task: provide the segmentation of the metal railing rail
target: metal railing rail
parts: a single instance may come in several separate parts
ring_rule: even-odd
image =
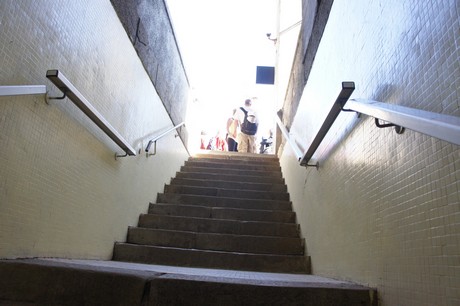
[[[369,100],[359,99],[351,99],[346,102],[346,107],[350,110],[370,116],[391,123],[389,126],[400,126],[415,131],[458,145],[460,145],[460,117],[430,112],[401,106]]]
[[[355,88],[354,82],[343,82],[341,91],[323,123],[316,135],[301,158],[300,163],[301,166],[313,166],[318,167],[318,163],[311,165],[308,163],[319,146],[341,111],[351,111],[360,114],[364,114],[374,118],[376,126],[380,128],[395,127],[396,132],[399,134],[403,133],[405,128],[415,131],[452,143],[456,145],[460,145],[460,117],[453,116],[430,112],[402,106],[369,100],[361,99],[349,99]],[[289,134],[280,119],[277,116],[277,123],[284,136],[299,157],[299,150],[296,144],[291,141]],[[387,122],[386,124],[381,124],[379,120]],[[348,109],[343,109],[345,105]]]
[[[26,95],[35,95],[46,94],[46,86],[44,85],[18,85],[16,86],[0,86],[0,96],[7,96]]]
[[[300,161],[303,155],[302,154],[300,149],[297,145],[291,138],[289,133],[284,125],[278,116],[279,115],[275,115],[277,125],[282,133],[282,134],[291,148],[294,152],[298,161]]]
[[[149,141],[145,149],[146,155],[146,157],[148,157],[156,154],[156,147],[157,141],[163,137],[171,132],[176,130],[186,124],[184,123],[186,122],[181,122],[181,123],[171,128],[157,136]],[[154,144],[154,148],[153,153],[151,153],[149,154],[150,149],[152,144]]]
[[[59,70],[47,70],[46,77],[63,92],[64,96],[57,98],[47,98],[50,99],[62,99],[67,97],[81,110],[105,133],[122,149],[125,151],[126,155],[116,155],[116,157],[123,157],[128,155],[135,156],[136,152],[128,143],[110,124],[86,99],[69,81]]]

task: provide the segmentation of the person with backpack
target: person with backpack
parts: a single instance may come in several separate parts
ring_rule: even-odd
[[[238,152],[256,153],[256,136],[258,125],[258,120],[256,112],[251,108],[252,102],[250,99],[246,99],[243,107],[241,107],[235,112],[234,119],[238,120],[238,125],[240,128],[240,132],[238,135]]]

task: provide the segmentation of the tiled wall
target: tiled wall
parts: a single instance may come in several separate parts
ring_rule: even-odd
[[[377,129],[372,118],[344,112],[340,117],[313,158],[321,164],[319,170],[299,166],[291,150],[287,146],[281,160],[284,173],[312,262],[312,267],[315,274],[350,280],[377,287],[381,305],[460,305],[460,148],[455,145],[408,130],[400,136],[391,129]],[[291,131],[296,140],[302,148],[311,140],[338,94],[342,81],[354,81],[357,86],[352,98],[370,99],[460,117],[460,2],[456,0],[423,1],[397,0],[355,1],[335,0],[322,40]]]
[[[46,103],[43,95],[32,96],[0,97],[0,258],[28,257],[37,256],[110,259],[114,241],[125,241],[128,225],[136,225],[139,213],[147,211],[149,201],[156,201],[156,195],[181,166],[187,155],[181,141],[172,133],[159,141],[156,156],[147,158],[142,152],[149,140],[173,125],[139,59],[109,0],[92,1],[46,0],[29,1],[1,0],[0,8],[0,85],[46,85],[51,95],[62,94],[45,77],[47,69],[59,69],[83,95],[127,141],[137,151],[142,151],[138,156],[114,159],[115,152],[123,152],[68,99]]]

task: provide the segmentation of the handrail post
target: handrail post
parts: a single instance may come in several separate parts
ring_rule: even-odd
[[[342,110],[343,106],[348,100],[353,92],[355,88],[355,82],[342,82],[342,89],[332,107],[322,125],[318,132],[305,153],[300,163],[301,166],[307,166],[310,160],[331,127],[335,120],[338,116]]]

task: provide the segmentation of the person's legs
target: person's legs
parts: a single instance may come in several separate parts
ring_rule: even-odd
[[[244,153],[248,152],[248,144],[249,140],[248,138],[249,136],[243,133],[240,133],[238,139],[238,152],[242,152]]]
[[[253,135],[251,136],[248,135],[248,140],[247,144],[248,144],[247,152],[252,153],[256,153],[257,149],[256,148],[256,136]]]
[[[227,140],[228,146],[228,151],[237,151],[237,145],[236,141],[232,138],[229,137]]]

